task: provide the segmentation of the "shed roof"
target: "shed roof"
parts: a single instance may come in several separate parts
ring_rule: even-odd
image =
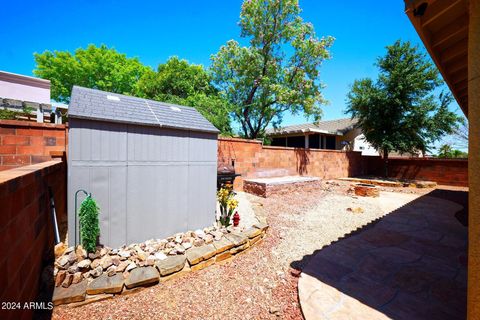
[[[357,121],[356,119],[346,118],[339,119],[324,121],[320,121],[316,123],[308,123],[296,125],[288,126],[280,128],[274,129],[267,129],[266,134],[270,136],[278,136],[291,134],[298,133],[304,133],[308,132],[341,135],[345,134],[349,130],[353,129]]]
[[[69,117],[74,118],[87,119],[111,122],[131,123],[136,124],[169,128],[217,133],[220,132],[213,125],[198,112],[195,108],[171,104],[124,95],[76,86],[73,86],[68,112]]]

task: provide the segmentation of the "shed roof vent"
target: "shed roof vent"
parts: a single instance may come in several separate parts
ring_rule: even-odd
[[[181,109],[177,107],[173,106],[170,106],[170,109],[173,111],[181,112]]]
[[[120,98],[116,96],[108,95],[107,94],[107,99],[110,100],[116,101],[120,101]]]

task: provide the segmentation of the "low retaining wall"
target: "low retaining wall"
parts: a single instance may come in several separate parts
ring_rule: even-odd
[[[35,310],[26,308],[23,303],[38,302],[44,302],[47,309],[50,300],[53,288],[43,287],[43,280],[53,279],[54,243],[53,223],[51,218],[49,186],[54,195],[57,218],[61,231],[61,235],[66,233],[66,170],[65,163],[61,161],[49,161],[43,163],[0,172],[0,202],[1,206],[0,223],[0,243],[2,255],[0,257],[0,302],[5,303],[20,303],[20,310],[7,310],[2,306],[0,319],[25,319],[32,318]]]
[[[342,177],[353,176],[362,174],[362,157],[360,152],[348,152],[336,150],[325,150],[279,147],[263,146],[261,141],[232,138],[228,138],[220,137],[218,141],[218,162],[232,164],[233,162],[237,173],[242,175],[235,180],[234,188],[237,190],[243,190],[243,178],[258,178],[275,176],[296,175],[314,176],[323,179],[333,179]]]
[[[61,124],[35,123],[37,122],[9,120],[2,120],[0,126],[0,171],[52,160],[51,153],[60,154],[66,152],[68,136],[66,126]]]
[[[424,180],[433,181],[438,184],[468,187],[468,159],[448,159],[426,158],[392,158],[388,160],[388,171],[389,177],[401,179],[416,180]],[[364,174],[369,175],[374,175],[383,176],[384,168],[383,159],[380,157],[371,156],[373,157],[363,156],[363,166]]]
[[[268,227],[266,223],[260,222],[245,230],[237,232],[222,233],[218,240],[210,239],[210,243],[195,246],[174,255],[164,256],[163,259],[149,258],[138,263],[132,262],[142,258],[136,254],[144,251],[137,249],[129,250],[123,249],[110,251],[105,247],[99,250],[94,254],[90,253],[88,257],[97,256],[92,263],[83,250],[70,248],[71,252],[58,258],[55,265],[60,269],[56,276],[56,285],[53,296],[54,305],[68,304],[72,303],[76,306],[112,297],[119,294],[128,294],[139,287],[149,286],[172,279],[192,271],[198,271],[216,263],[223,262],[259,243],[264,238]],[[95,272],[94,279],[89,276]],[[95,268],[90,270],[95,263]]]

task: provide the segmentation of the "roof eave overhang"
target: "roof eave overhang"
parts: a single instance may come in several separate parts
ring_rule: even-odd
[[[301,134],[318,133],[323,134],[334,135],[343,136],[343,133],[339,131],[333,132],[332,132],[325,130],[313,128],[309,128],[305,129],[293,130],[277,131],[265,134],[271,137],[289,136],[287,135]]]
[[[435,0],[405,0],[405,12],[419,35],[427,50],[443,77],[457,102],[466,116],[468,115],[468,78],[467,74],[468,38],[468,0],[455,0],[451,1]],[[424,3],[428,4],[423,14],[419,14],[418,7]]]

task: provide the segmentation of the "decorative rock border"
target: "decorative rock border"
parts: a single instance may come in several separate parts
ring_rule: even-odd
[[[70,258],[71,268],[76,270],[58,270],[56,276],[56,286],[54,290],[52,301],[55,306],[63,304],[81,305],[109,298],[115,295],[131,293],[140,287],[150,286],[165,281],[192,271],[198,271],[216,263],[222,262],[260,242],[265,236],[268,225],[262,221],[245,230],[241,231],[232,230],[208,244],[193,246],[182,253],[166,256],[162,259],[137,266],[134,262],[132,266],[129,260],[117,261],[112,261],[118,257],[118,252],[113,258],[105,252],[100,262],[98,258],[92,262],[95,266],[88,266],[92,269],[86,277],[77,270],[88,265],[88,258],[77,263],[73,261],[77,258],[78,249],[60,257],[56,262],[68,264],[65,260]],[[123,263],[122,267],[125,271],[121,269],[112,272],[113,268],[109,272],[109,268],[113,265],[119,266]],[[93,279],[89,278],[92,273],[100,272],[100,268],[105,271]],[[93,259],[97,254],[91,254]]]

